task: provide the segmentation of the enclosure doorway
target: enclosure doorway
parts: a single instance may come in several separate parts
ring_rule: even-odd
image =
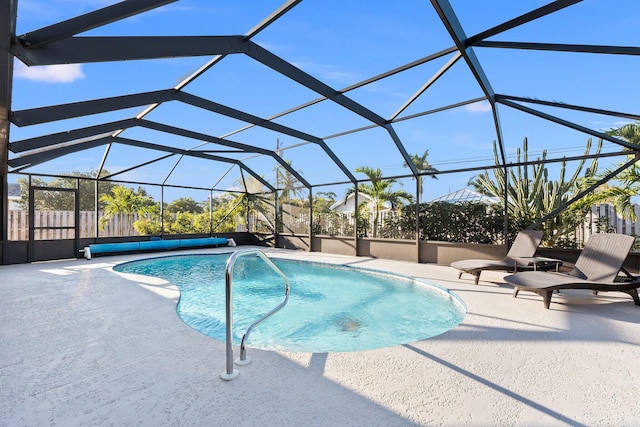
[[[69,188],[30,186],[29,191],[29,231],[28,254],[29,262],[56,259],[77,258],[79,253],[79,232],[78,227],[80,214],[79,205],[79,192],[77,188]],[[63,202],[66,208],[53,210],[45,206],[50,205],[44,201],[54,199]]]

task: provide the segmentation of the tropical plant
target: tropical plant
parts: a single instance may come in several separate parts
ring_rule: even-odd
[[[614,184],[603,184],[595,191],[585,197],[582,203],[590,205],[605,203],[609,203],[613,204],[622,217],[633,221],[637,220],[633,198],[640,194],[640,167],[639,162],[635,162],[631,166],[614,176],[611,180]],[[606,134],[620,138],[625,141],[640,147],[640,121],[639,123],[627,124],[618,128],[609,129]],[[630,160],[634,158],[635,153],[631,154],[624,161],[611,167],[592,179],[593,182],[611,174]]]
[[[202,203],[196,202],[193,198],[189,197],[183,197],[174,200],[166,206],[166,210],[172,214],[188,212],[193,213],[200,213],[204,212],[204,207]]]
[[[274,232],[276,227],[273,222],[273,213],[269,213],[269,206],[273,207],[274,202],[270,194],[265,193],[262,184],[256,179],[252,177],[247,177],[236,183],[244,188],[244,192],[229,193],[231,206],[228,214],[237,213],[242,217],[246,224],[247,230],[252,231],[269,232]],[[256,230],[250,230],[251,222],[251,218],[256,219]]]
[[[139,235],[160,235],[162,232],[162,230],[159,212],[154,212],[153,214],[149,214],[138,218],[132,225]]]
[[[516,153],[516,162],[520,165],[504,168],[499,160],[497,147],[495,141],[493,146],[496,168],[492,170],[493,178],[487,170],[469,181],[469,185],[481,193],[497,198],[506,208],[512,231],[526,228],[542,219],[546,215],[557,210],[581,190],[597,173],[597,159],[593,159],[588,167],[584,168],[585,160],[581,160],[572,175],[566,180],[566,161],[561,162],[558,181],[549,179],[549,172],[544,162],[546,158],[546,149],[542,153],[542,157],[537,159],[530,167],[526,165],[529,160],[527,138],[524,138],[522,150],[518,149]],[[563,236],[573,231],[584,219],[587,207],[583,204],[578,204],[564,210],[554,217],[544,221],[541,226],[545,234],[545,243],[552,246],[557,244]],[[585,149],[585,156],[590,153],[592,141],[588,139]],[[602,146],[602,140],[600,140],[595,154],[599,154]]]
[[[178,212],[174,214],[170,214],[171,218],[167,219],[165,218],[165,231],[170,234],[186,234],[205,233],[209,233],[209,218],[208,214],[199,214],[187,211],[185,212]]]
[[[286,228],[288,232],[304,232],[304,225],[295,221],[299,216],[299,209],[305,204],[307,191],[305,187],[300,187],[299,181],[282,165],[278,164],[275,169],[276,175],[276,187],[279,188],[278,218],[277,230],[282,233]],[[285,160],[288,166],[292,165],[292,160]]]
[[[400,207],[403,201],[409,202],[413,199],[412,195],[403,190],[393,190],[392,187],[397,181],[394,179],[383,178],[381,168],[375,169],[367,166],[363,166],[356,169],[355,171],[366,175],[371,182],[359,184],[357,188],[359,193],[367,195],[372,200],[369,202],[361,202],[361,204],[366,204],[371,203],[374,211],[374,215],[372,237],[377,237],[378,232],[380,212],[389,204],[392,209],[396,209]],[[346,197],[355,192],[355,187],[346,191]]]
[[[285,168],[279,164],[276,167],[276,187],[280,189],[280,197],[281,201],[291,201],[295,199],[304,198],[306,194],[306,190],[304,187],[300,187],[299,181]],[[286,164],[290,166],[292,165],[292,160],[285,160]]]
[[[231,206],[228,204],[222,204],[212,211],[211,216],[212,232],[233,232],[237,230],[237,222],[235,217],[230,210]]]
[[[342,212],[335,211],[332,211],[314,214],[313,227],[313,234],[316,235],[343,236],[353,236],[354,232],[354,226],[350,220],[350,216]]]
[[[141,234],[136,225],[139,225],[145,231],[149,230],[151,226],[147,222],[156,217],[159,218],[159,204],[141,188],[136,191],[128,187],[117,185],[112,188],[110,193],[101,195],[99,200],[105,204],[104,213],[99,220],[100,229],[104,230],[105,225],[115,216],[119,214],[127,214],[127,218],[131,219],[134,214],[138,214],[139,220],[131,224]],[[120,227],[119,234],[122,234],[124,224],[120,223]],[[145,218],[145,215],[151,215],[152,219]]]
[[[419,240],[430,240],[465,243],[502,244],[504,240],[504,209],[497,204],[488,204],[477,202],[470,202],[452,203],[443,201],[439,202],[421,203],[419,207]],[[400,218],[399,229],[404,230],[405,238],[410,238],[409,231],[415,233],[415,222],[416,208],[415,203],[403,206]]]
[[[640,122],[627,124],[617,128],[613,128],[607,131],[607,134],[613,136],[621,138],[623,140],[632,144],[640,146]]]
[[[431,179],[438,179],[435,173],[439,172],[437,169],[430,165],[427,159],[429,152],[428,150],[425,150],[423,154],[419,156],[420,155],[415,154],[410,156],[411,161],[419,173],[428,172],[426,173],[431,173]],[[418,182],[420,199],[422,200],[424,179],[424,175],[420,175],[418,178]],[[405,168],[410,166],[406,163],[404,163]]]
[[[333,192],[329,191],[330,192],[318,192],[314,195],[313,200],[313,213],[325,213],[331,211],[331,206],[335,203],[337,195]],[[308,199],[303,202],[303,208],[309,208],[309,203]]]

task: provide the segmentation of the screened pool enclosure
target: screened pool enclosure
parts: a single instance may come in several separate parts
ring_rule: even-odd
[[[640,51],[636,30],[640,7],[636,1],[481,1],[446,0],[356,1],[131,0],[119,2],[76,2],[0,0],[1,38],[0,86],[1,264],[81,256],[78,251],[90,243],[215,236],[232,237],[240,244],[254,244],[429,262],[446,262],[453,256],[438,252],[455,244],[506,244],[515,229],[545,226],[550,246],[577,247],[598,219],[568,226],[559,216],[626,168],[635,166],[638,142],[610,131],[637,122],[640,90],[635,80]],[[519,222],[506,207],[516,184],[536,182],[555,198],[535,221]],[[449,203],[445,195],[470,187],[484,196],[480,202]],[[487,179],[499,185],[497,194],[491,194]]]

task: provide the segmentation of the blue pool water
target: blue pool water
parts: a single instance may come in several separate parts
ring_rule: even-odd
[[[385,347],[413,342],[438,335],[458,325],[467,313],[464,303],[453,293],[437,285],[407,277],[368,270],[317,263],[270,258],[289,277],[291,292],[287,305],[252,331],[248,343],[249,347],[273,350],[320,352],[353,351]],[[160,257],[131,262],[117,266],[116,271],[161,277],[180,288],[181,295],[177,310],[180,317],[191,327],[218,340],[225,341],[225,266],[229,254]],[[233,338],[235,345],[239,343],[248,326],[281,302],[284,297],[284,281],[255,255],[237,258],[233,272]]]

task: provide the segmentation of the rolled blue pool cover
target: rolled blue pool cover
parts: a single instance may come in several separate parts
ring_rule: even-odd
[[[140,242],[140,250],[160,250],[175,249],[180,245],[176,241],[168,240],[153,240],[151,241],[144,241]]]
[[[95,244],[89,245],[92,253],[106,253],[126,251],[132,251],[139,250],[139,246],[140,242],[124,242],[122,243],[111,243]]]
[[[148,241],[134,242],[108,243],[90,244],[85,250],[85,257],[89,260],[92,254],[136,251],[169,250],[181,248],[196,247],[227,245],[229,239],[221,237],[212,237],[204,238],[184,239],[164,240],[156,237]]]
[[[196,247],[214,245],[219,245],[228,243],[226,238],[209,237],[211,238],[182,239],[179,240],[179,247]]]

